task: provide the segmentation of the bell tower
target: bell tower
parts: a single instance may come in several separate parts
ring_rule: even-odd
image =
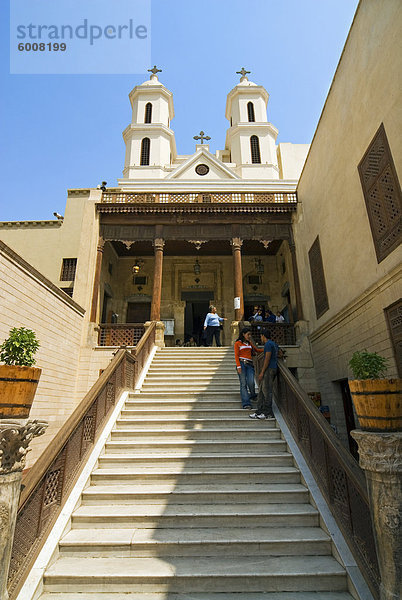
[[[265,88],[250,81],[247,76],[248,72],[243,68],[238,72],[241,76],[240,81],[229,93],[227,99],[225,116],[230,121],[230,127],[227,131],[225,148],[230,154],[232,163],[236,164],[235,170],[242,178],[253,179],[279,179],[279,172],[275,142],[279,131],[267,120],[267,106],[269,95]]]
[[[176,157],[176,147],[174,133],[170,128],[170,123],[174,116],[173,95],[158,79],[157,73],[162,71],[155,66],[150,71],[151,75],[149,80],[134,88],[129,95],[132,108],[132,123],[123,131],[123,136],[126,146],[126,153],[123,173],[124,179],[139,179],[162,178],[166,176],[165,168],[170,166]]]

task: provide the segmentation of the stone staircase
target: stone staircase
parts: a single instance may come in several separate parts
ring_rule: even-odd
[[[140,393],[129,397],[109,439],[71,520],[71,528],[60,541],[58,558],[46,569],[41,600],[258,600],[350,600],[345,569],[332,555],[330,538],[320,527],[319,514],[309,501],[309,495],[275,420],[253,421],[240,406],[239,388],[232,348],[165,348],[157,351]]]

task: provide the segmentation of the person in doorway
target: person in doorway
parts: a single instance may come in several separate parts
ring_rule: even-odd
[[[240,380],[240,391],[242,406],[243,409],[252,409],[251,401],[257,396],[255,392],[255,376],[254,367],[252,359],[252,352],[261,353],[263,350],[257,348],[253,343],[251,337],[251,332],[250,328],[243,328],[240,332],[239,337],[234,344],[234,348],[237,372]]]
[[[197,347],[197,344],[195,340],[194,336],[191,336],[189,340],[183,345],[186,347]]]
[[[220,317],[217,313],[217,310],[215,306],[210,306],[208,314],[206,316],[204,324],[204,329],[206,340],[206,346],[212,346],[213,341],[213,337],[215,337],[215,342],[217,347],[221,347],[220,338],[220,325],[223,321],[228,319]]]
[[[257,404],[257,410],[248,416],[254,419],[261,419],[274,418],[272,407],[273,384],[277,371],[278,345],[274,341],[270,339],[271,334],[269,330],[263,329],[261,333],[261,339],[264,345],[264,363],[258,376],[259,388]]]
[[[276,314],[276,322],[279,323],[283,323],[285,320],[282,314],[278,311]]]
[[[270,310],[268,310],[266,321],[271,323],[275,323],[276,321],[276,317],[274,313]]]

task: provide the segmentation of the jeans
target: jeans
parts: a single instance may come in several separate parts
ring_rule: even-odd
[[[257,404],[257,412],[262,413],[266,415],[272,414],[272,406],[273,384],[277,372],[277,368],[268,368],[264,373],[263,379],[260,383]]]
[[[250,405],[251,399],[256,396],[255,391],[255,387],[254,368],[252,364],[248,364],[243,361],[240,361],[241,367],[241,371],[238,371],[238,374],[240,382],[240,392],[242,404],[243,407]]]
[[[213,341],[213,337],[215,337],[216,346],[219,347],[221,346],[220,339],[220,327],[218,326],[212,326],[208,325],[206,329],[206,345],[208,346],[212,346]]]

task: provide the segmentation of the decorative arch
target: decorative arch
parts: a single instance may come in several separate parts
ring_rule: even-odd
[[[151,123],[152,121],[152,103],[148,102],[145,107],[145,115],[144,122],[147,123]]]
[[[253,165],[254,164],[260,164],[261,162],[260,149],[259,140],[258,136],[254,135],[250,137],[251,157]]]
[[[141,144],[141,148],[140,165],[143,166],[148,166],[150,163],[150,139],[146,137],[144,139],[143,137]]]
[[[247,104],[248,121],[251,122],[255,122],[255,115],[254,106],[253,102],[249,101]]]

